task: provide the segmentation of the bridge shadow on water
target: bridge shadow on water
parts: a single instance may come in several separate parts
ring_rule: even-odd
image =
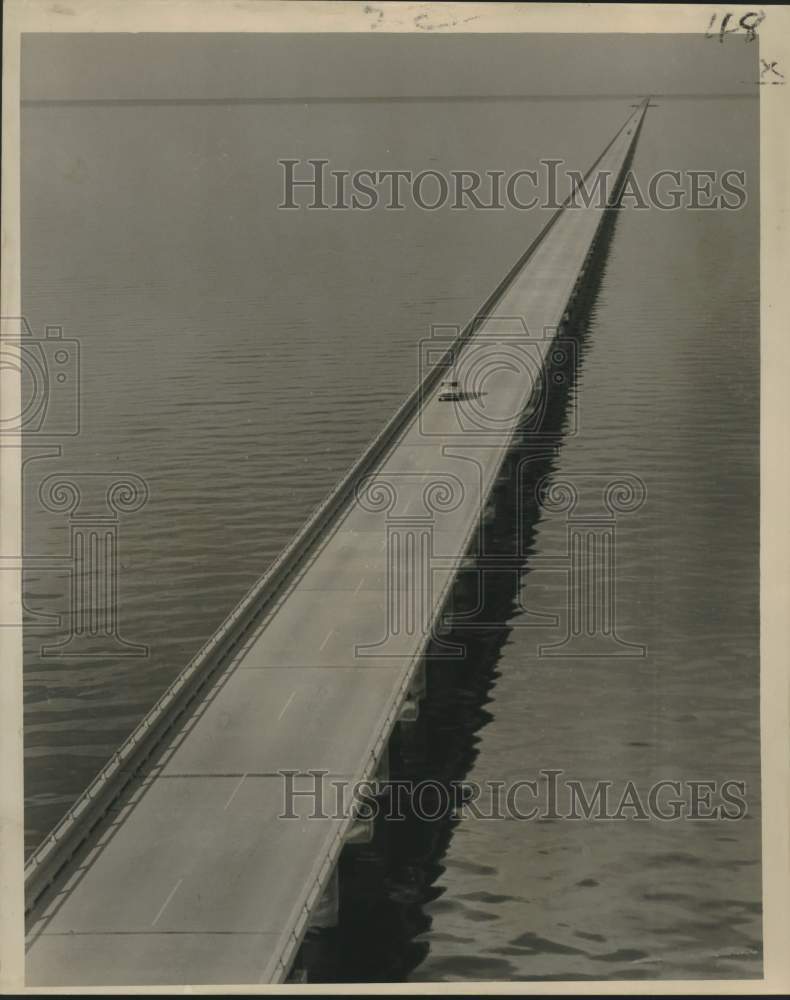
[[[424,907],[443,893],[436,884],[444,871],[443,860],[459,819],[441,803],[459,802],[459,789],[477,759],[480,733],[494,718],[486,707],[498,678],[500,654],[513,627],[509,623],[524,610],[519,601],[541,513],[536,500],[536,485],[555,469],[558,452],[573,423],[575,383],[589,345],[590,325],[618,218],[617,210],[607,211],[569,322],[559,336],[575,345],[575,362],[562,384],[551,389],[538,428],[532,416],[524,422],[506,459],[468,554],[473,557],[459,572],[444,610],[453,609],[440,639],[465,646],[464,658],[437,657],[435,645],[426,655],[427,690],[416,722],[396,725],[390,745],[390,776],[393,781],[429,782],[420,804],[422,815],[430,815],[434,807],[441,817],[430,821],[417,816],[404,795],[398,799],[398,822],[378,817],[372,842],[344,849],[340,864],[339,922],[334,928],[308,932],[298,963],[312,982],[406,982],[428,955],[430,943],[419,938],[430,931],[431,919]],[[507,561],[508,572],[482,572],[478,553]],[[474,618],[462,625],[452,623],[453,612],[458,618],[469,608],[475,608]]]

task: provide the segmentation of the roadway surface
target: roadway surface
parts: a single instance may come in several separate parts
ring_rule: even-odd
[[[373,775],[457,566],[474,535],[483,508],[527,403],[536,404],[535,385],[552,340],[542,331],[558,328],[602,217],[601,208],[564,210],[459,357],[451,377],[460,383],[461,400],[441,402],[434,390],[286,591],[200,704],[175,729],[153,765],[120,800],[34,911],[28,934],[27,983],[31,986],[109,986],[278,982],[285,978],[311,914],[333,869],[349,827],[350,789],[339,815],[332,780],[351,784]],[[643,104],[630,116],[595,168],[618,174],[637,135]],[[296,788],[325,792],[326,818],[312,818],[315,796],[299,796],[290,802],[296,818],[280,818],[287,805],[281,770],[326,772],[322,778],[296,778]]]

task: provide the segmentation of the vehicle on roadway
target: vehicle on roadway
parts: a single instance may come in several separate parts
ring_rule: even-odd
[[[456,401],[462,398],[459,389],[459,382],[455,380],[444,380],[441,384],[441,390],[438,397],[439,401]]]

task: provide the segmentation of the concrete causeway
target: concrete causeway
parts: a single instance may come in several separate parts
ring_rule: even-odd
[[[228,644],[239,615],[225,627],[219,667],[190,700],[181,698],[198,675],[194,669],[155,710],[136,736],[27,864],[31,899],[26,976],[28,986],[121,986],[279,982],[284,980],[354,822],[349,791],[343,816],[336,811],[334,781],[352,784],[375,776],[394,725],[419,701],[420,660],[524,412],[539,407],[554,334],[562,326],[594,247],[605,209],[594,206],[561,209],[458,349],[439,337],[425,345],[426,364],[433,373],[378,456],[359,467],[352,487],[316,527],[310,543],[293,552],[259,615]],[[620,177],[639,135],[647,104],[643,101],[631,114],[593,167]],[[316,795],[301,795],[286,803],[284,772],[324,771],[320,777],[296,777],[295,788],[325,793],[326,817],[310,818]],[[438,358],[454,388],[439,385]],[[134,756],[147,739],[145,758]],[[290,804],[295,816],[280,818]]]

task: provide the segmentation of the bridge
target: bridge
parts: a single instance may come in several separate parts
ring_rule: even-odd
[[[463,330],[436,331],[423,347],[424,374],[413,393],[272,566],[193,659],[26,864],[28,943],[26,970],[28,986],[119,986],[280,982],[287,979],[306,930],[331,907],[336,867],[343,845],[366,834],[357,812],[363,785],[386,771],[388,741],[396,724],[415,718],[423,686],[422,657],[429,641],[448,656],[457,655],[437,630],[451,585],[480,523],[481,513],[517,430],[540,409],[553,368],[564,363],[555,338],[570,321],[600,233],[607,205],[569,206],[564,203]],[[586,174],[587,181],[604,171],[611,177],[610,204],[616,201],[647,110],[647,100],[636,106]]]

